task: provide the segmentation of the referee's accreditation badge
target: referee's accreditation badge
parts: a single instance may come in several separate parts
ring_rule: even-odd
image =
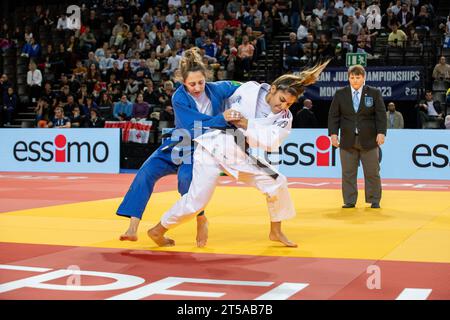
[[[373,107],[373,97],[367,96],[365,98],[365,103],[366,107]]]

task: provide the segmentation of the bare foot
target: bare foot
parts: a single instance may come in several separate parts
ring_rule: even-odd
[[[132,232],[128,230],[128,231],[120,236],[120,241],[136,241],[138,240],[137,235],[135,232]]]
[[[171,239],[166,237],[162,234],[153,228],[151,229],[149,229],[147,233],[150,238],[159,246],[162,247],[170,247],[175,245],[175,241]]]
[[[296,243],[292,242],[281,232],[278,233],[272,232],[269,235],[269,239],[273,241],[278,241],[284,244],[285,246],[290,247],[298,247],[298,245]]]
[[[202,215],[203,216],[197,216],[197,235],[196,239],[197,243],[197,247],[201,248],[206,246],[206,245],[208,238],[208,222],[206,216]]]

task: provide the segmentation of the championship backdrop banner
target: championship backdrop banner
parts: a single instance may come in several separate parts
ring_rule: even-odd
[[[384,98],[388,100],[417,100],[418,89],[421,87],[421,76],[422,68],[418,67],[366,67],[366,84],[375,87],[379,88]],[[332,100],[337,89],[348,86],[348,79],[347,68],[337,67],[331,67],[325,69],[320,76],[320,78],[315,84],[308,87],[305,93],[305,97],[314,100]]]
[[[388,130],[385,143],[381,148],[381,178],[414,179],[429,179],[450,180],[450,133],[446,130]],[[280,171],[288,177],[310,177],[341,178],[341,166],[339,154],[339,150],[332,147],[326,129],[293,129],[290,135],[282,146],[280,154],[268,154],[266,158],[274,164],[279,164]],[[362,165],[359,166],[358,177],[363,178]]]
[[[115,173],[120,173],[120,129],[86,129],[0,129],[0,171],[44,172]]]

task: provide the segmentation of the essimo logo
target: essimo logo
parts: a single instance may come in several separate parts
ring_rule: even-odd
[[[84,162],[89,163],[93,162],[102,163],[108,159],[109,155],[109,149],[107,144],[103,141],[99,141],[95,143],[86,142],[68,142],[65,135],[60,134],[55,137],[53,141],[30,141],[32,142],[18,141],[13,148],[13,155],[16,160],[22,162],[28,161],[35,162],[41,161],[46,162],[54,161],[59,163]]]
[[[284,155],[283,159],[277,163],[267,158],[265,159],[273,164],[279,165],[281,164],[289,166],[301,165],[304,166],[311,166],[315,165],[319,167],[325,167],[336,166],[336,148],[332,147],[330,139],[328,136],[318,136],[314,143],[309,143],[309,142],[301,144],[293,143],[287,143],[282,147],[279,150],[280,155]]]

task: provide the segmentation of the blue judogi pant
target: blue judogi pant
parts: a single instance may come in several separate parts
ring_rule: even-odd
[[[188,192],[192,177],[192,161],[189,163],[183,163],[179,165],[175,164],[172,158],[172,148],[162,150],[167,145],[163,144],[146,160],[137,173],[129,189],[117,211],[117,216],[134,217],[141,219],[144,211],[153,191],[156,182],[161,178],[168,175],[178,173],[178,192],[182,195]]]

